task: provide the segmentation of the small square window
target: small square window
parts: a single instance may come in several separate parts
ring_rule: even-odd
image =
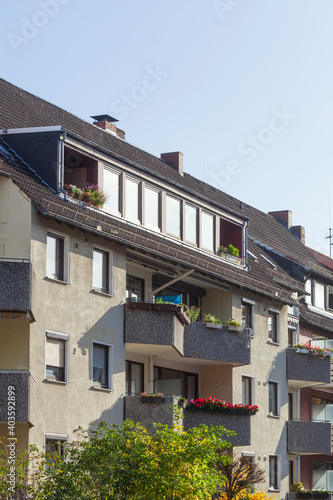
[[[95,387],[107,389],[111,389],[112,387],[111,367],[112,361],[112,346],[104,344],[97,343],[93,342],[93,383]]]
[[[64,279],[64,238],[48,232],[47,235],[47,263],[46,268],[47,276],[51,278],[56,280],[63,281]]]
[[[45,437],[45,451],[47,455],[46,460],[46,469],[49,464],[56,462],[57,457],[64,457],[64,448],[68,440],[68,436],[63,434],[59,435],[55,434],[47,434]]]
[[[110,293],[110,275],[109,277],[110,269],[109,265],[110,257],[109,252],[100,249],[94,248],[93,251],[93,288],[101,291],[105,293]]]
[[[272,342],[277,343],[279,342],[279,323],[278,319],[279,317],[278,313],[270,310],[268,312],[268,337]]]
[[[64,334],[59,334],[51,332],[46,332],[46,350],[45,354],[46,362],[46,376],[47,380],[53,381],[66,382],[68,378],[68,367],[67,363],[68,355],[68,335]]]
[[[280,412],[279,411],[278,390],[278,385],[280,385],[276,382],[269,381],[269,412],[270,414],[275,416],[279,416]]]

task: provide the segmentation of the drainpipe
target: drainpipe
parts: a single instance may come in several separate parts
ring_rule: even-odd
[[[58,177],[59,175],[58,182],[58,191],[64,194],[64,198],[66,201],[67,197],[67,192],[63,189],[64,169],[64,142],[66,138],[66,132],[65,130],[61,130],[60,136],[59,136],[57,157],[58,163]]]
[[[296,459],[296,481],[300,481],[301,480],[301,476],[300,461],[300,456],[297,456]]]
[[[151,354],[149,357],[149,393],[153,393],[153,388],[154,370],[154,365],[153,358],[154,358]]]

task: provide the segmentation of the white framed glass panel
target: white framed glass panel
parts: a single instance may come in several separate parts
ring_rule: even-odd
[[[107,196],[107,200],[103,208],[108,211],[115,212],[119,213],[119,192],[120,178],[120,174],[110,170],[104,168],[103,175],[103,190]]]
[[[305,283],[305,291],[309,293],[311,295],[307,295],[305,298],[306,303],[311,304],[312,302],[312,295],[311,297],[312,289],[312,284],[311,280],[307,280]]]
[[[93,288],[95,288],[107,292],[109,291],[109,255],[107,252],[97,249],[93,249]]]
[[[202,239],[201,240],[201,246],[209,250],[214,251],[214,216],[204,212],[202,212],[201,217],[201,235]]]
[[[325,309],[325,285],[321,284],[322,283],[315,282],[315,306],[320,308]]]
[[[131,179],[126,179],[125,184],[125,214],[126,218],[130,219],[136,222],[139,222],[139,184]]]
[[[152,228],[157,229],[159,228],[159,192],[148,187],[145,187],[145,225]]]
[[[174,235],[180,238],[181,232],[181,205],[181,201],[167,195],[166,196],[166,232]]]
[[[185,204],[185,240],[195,244],[197,244],[198,238],[198,224],[197,215],[198,211],[197,208],[187,204]]]

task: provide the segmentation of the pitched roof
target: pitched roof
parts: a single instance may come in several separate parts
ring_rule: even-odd
[[[0,129],[35,127],[60,125],[83,140],[93,143],[126,162],[134,162],[138,169],[143,168],[149,170],[153,175],[192,193],[199,198],[204,199],[249,220],[249,234],[252,239],[248,246],[255,253],[265,252],[266,247],[304,264],[318,264],[312,253],[281,224],[272,217],[201,181],[186,173],[182,176],[162,160],[46,101],[0,79]],[[16,163],[3,156],[2,169],[6,174],[10,174],[16,184],[28,194],[32,201],[43,213],[72,224],[76,224],[96,233],[99,225],[104,236],[139,249],[152,252],[162,258],[168,258],[223,280],[284,300],[290,300],[291,290],[301,289],[303,285],[294,280],[275,262],[275,269],[262,259],[252,262],[250,272],[231,267],[220,259],[166,238],[162,235],[151,232],[141,227],[133,225],[87,206],[80,205],[64,200],[45,186],[39,178],[25,165],[17,159]]]

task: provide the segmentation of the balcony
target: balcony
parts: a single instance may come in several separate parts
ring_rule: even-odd
[[[288,436],[288,453],[305,454],[331,454],[332,450],[332,429],[331,422],[327,421],[318,421],[296,420],[287,422]]]
[[[31,311],[31,263],[26,260],[18,261],[0,260],[0,281],[1,285],[0,290],[0,311],[13,312],[11,313],[26,312]]]
[[[170,426],[174,423],[174,419],[172,411],[170,410],[170,406],[178,403],[178,398],[169,395],[163,397],[163,402],[157,402],[152,398],[146,398],[147,402],[143,403],[140,396],[125,396],[124,417],[135,422],[139,422],[150,432],[154,430],[153,423],[157,423],[166,424]]]
[[[222,425],[226,430],[235,431],[237,435],[228,437],[225,439],[234,446],[246,446],[251,444],[251,418],[255,418],[254,416],[248,415],[226,414],[218,412],[200,411],[193,411],[185,410],[184,412],[185,416],[183,424],[184,424],[184,431],[194,427],[197,427],[201,424],[217,426]]]
[[[4,422],[8,422],[8,405],[9,401],[8,396],[8,388],[11,387],[15,395],[15,422],[26,422],[32,425],[32,417],[30,407],[30,401],[31,401],[35,383],[31,376],[30,372],[26,371],[0,371],[0,421]]]
[[[144,302],[127,302],[125,318],[125,342],[132,345],[126,348],[141,353],[140,348],[146,354],[167,356],[166,346],[173,348],[183,357],[194,359],[218,361],[235,366],[249,364],[251,360],[250,330],[245,329],[241,332],[229,332],[226,327],[210,328],[204,323],[189,323],[187,316],[180,307],[172,304],[155,304]],[[147,350],[147,345],[154,346],[154,349]]]
[[[219,412],[211,412],[189,411],[185,409],[183,421],[178,423],[184,426],[184,430],[189,430],[190,428],[197,427],[201,424],[218,426],[216,425],[221,425],[227,429],[235,431],[238,435],[227,437],[226,440],[234,446],[245,446],[251,444],[251,415],[224,414]],[[170,406],[174,404],[178,404],[178,399],[174,396],[168,395],[163,398],[164,402],[154,402],[154,398],[148,398],[152,401],[143,403],[140,396],[125,396],[125,419],[129,419],[143,424],[149,432],[153,430],[153,423],[159,423],[171,425],[174,423],[174,417]]]
[[[300,387],[307,387],[331,382],[331,359],[329,356],[322,359],[314,356],[311,352],[298,352],[300,351],[293,348],[286,349],[287,363],[287,378],[290,384]]]

